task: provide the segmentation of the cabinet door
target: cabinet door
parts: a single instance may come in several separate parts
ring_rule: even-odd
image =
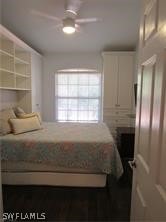
[[[131,109],[132,107],[133,91],[133,70],[134,72],[133,65],[134,61],[133,60],[133,56],[131,55],[120,55],[119,58],[119,68],[118,83],[119,81],[118,88],[118,105],[120,108],[127,109]]]
[[[104,55],[104,108],[115,108],[115,107],[117,103],[117,94],[118,76],[118,57],[113,55]]]
[[[42,106],[41,101],[42,101],[41,97],[42,93],[42,61],[41,57],[33,53],[31,57],[31,63],[32,71],[31,69],[32,77],[32,111],[37,112],[41,112]]]

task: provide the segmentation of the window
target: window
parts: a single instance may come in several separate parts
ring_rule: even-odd
[[[97,73],[79,73],[71,72],[69,73],[59,73],[55,75],[55,87],[56,109],[56,120],[66,122],[64,121],[73,122],[98,122],[100,119],[101,97],[101,74]]]

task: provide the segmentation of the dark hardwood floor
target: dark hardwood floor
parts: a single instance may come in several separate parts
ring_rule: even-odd
[[[4,211],[9,213],[10,212],[17,213],[15,212],[26,213],[33,212],[42,213],[42,212],[46,213],[46,221],[129,221],[130,209],[131,187],[131,174],[128,170],[126,163],[124,163],[125,171],[126,172],[122,178],[114,185],[110,184],[111,188],[79,188],[38,186],[3,186]]]

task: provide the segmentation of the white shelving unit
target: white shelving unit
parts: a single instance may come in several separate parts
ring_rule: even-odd
[[[0,25],[0,97],[2,101],[0,105],[2,109],[9,106],[19,106],[23,108],[27,112],[37,111],[41,112],[41,91],[42,61],[42,57],[40,54],[30,47],[7,29],[4,26]]]
[[[17,90],[31,90],[31,53],[24,48],[18,45],[13,41],[11,40],[6,36],[2,34],[0,36],[0,62],[1,60],[0,67],[0,89]]]

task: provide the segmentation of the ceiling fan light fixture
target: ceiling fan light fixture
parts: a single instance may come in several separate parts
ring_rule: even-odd
[[[67,18],[63,20],[63,32],[67,34],[71,34],[75,33],[76,30],[75,23],[74,19],[70,18]]]
[[[68,26],[64,26],[66,27],[63,27],[63,32],[67,34],[71,34],[75,33],[75,27]]]

